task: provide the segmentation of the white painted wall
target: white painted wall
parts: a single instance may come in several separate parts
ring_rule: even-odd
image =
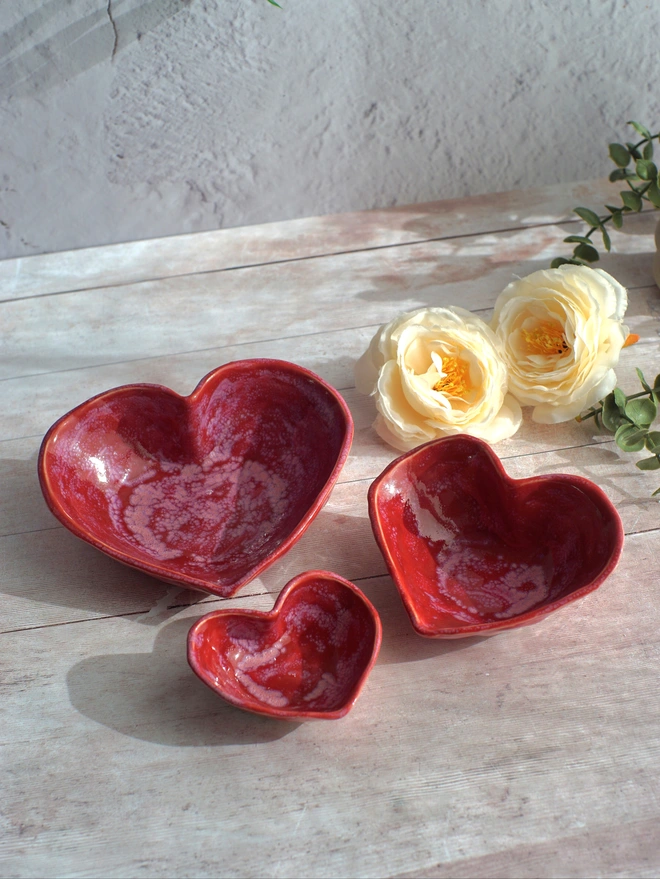
[[[0,0],[0,257],[4,257],[309,215],[407,203],[598,176],[608,173],[607,142],[628,136],[625,124],[630,117],[660,128],[660,5],[657,0],[284,0],[282,11],[261,0]]]

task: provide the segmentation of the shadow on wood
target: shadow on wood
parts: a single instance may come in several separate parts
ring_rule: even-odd
[[[296,729],[301,724],[268,718],[242,711],[226,703],[196,678],[186,661],[186,639],[193,620],[189,618],[168,623],[158,633],[152,653],[117,653],[89,657],[76,664],[66,676],[71,703],[80,713],[101,724],[133,738],[170,746],[184,747],[264,743],[279,739]]]

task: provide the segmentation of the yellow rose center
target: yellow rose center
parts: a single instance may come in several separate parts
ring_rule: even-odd
[[[472,387],[470,379],[470,369],[469,364],[465,361],[455,357],[444,357],[442,360],[442,372],[446,374],[440,378],[433,386],[434,391],[443,393],[447,396],[464,397]]]
[[[569,348],[561,324],[548,320],[539,322],[532,330],[521,329],[522,335],[527,345],[527,353],[542,355],[559,355],[568,352]]]

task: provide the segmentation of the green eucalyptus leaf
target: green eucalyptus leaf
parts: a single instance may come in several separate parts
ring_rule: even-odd
[[[588,208],[579,207],[574,209],[574,212],[582,219],[592,227],[600,227],[600,219],[596,213]]]
[[[656,165],[650,160],[641,159],[636,162],[636,167],[637,175],[643,180],[647,181],[657,179],[657,175],[658,173]]]
[[[657,495],[660,494],[660,488],[658,488],[652,493],[652,497]]]
[[[648,140],[650,141],[644,145],[643,150],[643,159],[652,159],[654,150],[652,141]]]
[[[562,240],[567,243],[581,243],[591,245],[592,243],[590,238],[584,236],[574,235],[569,236]]]
[[[659,390],[660,390],[660,374],[659,374],[655,377],[654,384],[654,389]]]
[[[660,188],[658,185],[657,181],[652,181],[646,193],[649,200],[656,208],[660,208]]]
[[[646,438],[645,442],[646,448],[650,451],[654,452],[660,448],[660,431],[649,431]]]
[[[644,431],[638,429],[630,425],[622,425],[617,431],[615,435],[615,441],[621,450],[628,453],[633,452],[637,452],[643,449],[644,445]]]
[[[660,469],[660,460],[656,455],[636,462],[636,466],[641,470],[655,470]]]
[[[640,135],[642,137],[650,140],[652,136],[650,132],[646,127],[635,121],[630,120],[627,124],[631,125]]]
[[[627,402],[627,397],[620,388],[616,387],[612,393],[616,403],[622,413],[625,411],[625,407]]]
[[[611,251],[611,240],[609,234],[603,225],[601,229],[602,236],[605,249],[609,252]]]
[[[609,178],[610,182],[616,182],[621,180],[625,180],[627,176],[626,171],[620,168],[617,168],[610,173]]]
[[[632,452],[639,451],[644,447],[646,431],[640,429],[634,425],[628,424],[624,424],[619,427],[615,434],[615,442],[624,452]]]
[[[626,142],[626,146],[632,157],[636,160],[642,158],[641,154],[637,148],[636,145],[630,142]]]
[[[651,393],[651,388],[646,381],[644,376],[641,370],[636,366],[636,372],[641,384],[644,388],[647,393]]]
[[[567,264],[580,265],[584,264],[581,262],[573,259],[562,257],[554,258],[549,266],[554,269]]]
[[[580,244],[574,249],[574,256],[587,262],[594,262],[599,260],[599,254],[595,247],[590,244]]]
[[[636,211],[640,211],[642,207],[642,200],[640,194],[634,191],[623,191],[620,195],[625,206],[631,210]]]
[[[602,402],[602,421],[605,428],[614,434],[621,425],[630,423],[621,412],[614,398],[614,393],[609,393]]]
[[[646,398],[629,400],[625,408],[625,415],[636,425],[640,427],[648,427],[655,419],[657,415],[657,406],[653,400]]]
[[[618,210],[612,213],[612,221],[614,226],[618,229],[622,228],[623,222],[622,211]]]
[[[626,147],[619,143],[609,143],[609,155],[613,162],[621,168],[627,167],[630,162],[631,157]]]

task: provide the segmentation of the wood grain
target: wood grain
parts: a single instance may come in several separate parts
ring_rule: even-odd
[[[165,278],[366,249],[376,248],[560,222],[576,218],[571,209],[581,204],[598,210],[608,200],[618,199],[618,187],[603,179],[395,208],[299,219],[250,227],[219,230],[0,261],[0,301]]]
[[[325,331],[363,327],[386,322],[399,311],[427,305],[459,304],[468,309],[490,308],[501,291],[513,278],[547,266],[553,256],[566,250],[562,240],[568,229],[559,227],[531,227],[519,231],[358,252],[228,271],[207,273],[4,303],[0,339],[4,356],[0,364],[0,379],[193,351],[283,339],[291,340]],[[602,261],[605,269],[616,259],[618,279],[628,287],[643,287],[653,284],[651,248],[655,217],[651,214],[635,218],[645,234],[617,236],[614,244],[623,251]]]
[[[649,496],[658,483],[589,424],[536,425],[527,417],[519,434],[496,448],[512,478],[560,472],[584,475],[601,485],[619,510],[627,534],[622,561],[601,589],[536,625],[488,638],[439,643],[415,635],[371,533],[365,500],[370,482],[397,454],[373,432],[374,403],[354,389],[353,366],[378,326],[401,310],[425,304],[462,304],[487,318],[495,297],[513,276],[546,266],[578,224],[565,222],[576,203],[597,209],[613,190],[600,181],[455,201],[207,233],[0,262],[0,716],[0,876],[391,877],[654,877],[660,870],[660,707],[658,673],[660,507]],[[292,550],[234,598],[225,601],[162,583],[109,559],[62,528],[45,507],[36,479],[36,458],[43,433],[62,413],[108,387],[147,380],[188,394],[203,375],[225,361],[262,356],[292,360],[313,370],[342,391],[356,422],[353,449],[327,505]],[[354,710],[342,721],[293,724],[250,715],[226,705],[194,677],[185,660],[186,631],[199,616],[217,607],[270,609],[284,583],[300,571],[323,566],[357,582],[382,615],[384,638],[378,662]],[[631,287],[627,321],[641,342],[623,352],[617,373],[623,388],[636,389],[635,365],[643,365],[650,379],[660,372],[660,296],[651,276],[653,215],[630,217],[601,266]]]
[[[15,533],[0,538],[0,574],[4,595],[0,632],[34,626],[59,624],[106,615],[144,612],[166,596],[181,596],[181,591],[114,561],[75,537],[57,524],[34,488],[32,503],[42,511],[42,529]],[[374,540],[368,518],[367,492],[373,476],[338,484],[318,517],[290,551],[246,587],[241,594],[267,593],[276,596],[285,584],[300,571],[319,568],[331,570],[354,582],[387,572]],[[539,474],[566,473],[586,476],[601,486],[617,506],[627,535],[660,531],[660,513],[657,502],[650,497],[658,482],[635,468],[611,442],[503,458],[508,474],[517,479]],[[199,593],[190,593],[177,601],[199,601]]]
[[[658,818],[654,771],[658,758],[657,644],[658,606],[650,577],[659,560],[655,536],[636,535],[627,546],[625,561],[601,590],[539,625],[494,638],[445,643],[423,640],[413,633],[388,577],[361,582],[382,616],[385,646],[359,703],[344,721],[333,723],[288,724],[248,715],[225,705],[193,677],[185,662],[185,636],[199,609],[99,620],[3,635],[3,734],[5,827],[0,852],[7,874],[22,874],[27,856],[33,873],[92,875],[102,861],[107,876],[134,875],[142,864],[151,875],[379,876],[501,852],[602,828],[620,814],[628,825]],[[615,862],[619,873],[632,876],[650,854],[646,845],[632,861]],[[259,597],[234,599],[226,605],[260,608],[271,605]],[[550,858],[538,875],[555,875]]]

